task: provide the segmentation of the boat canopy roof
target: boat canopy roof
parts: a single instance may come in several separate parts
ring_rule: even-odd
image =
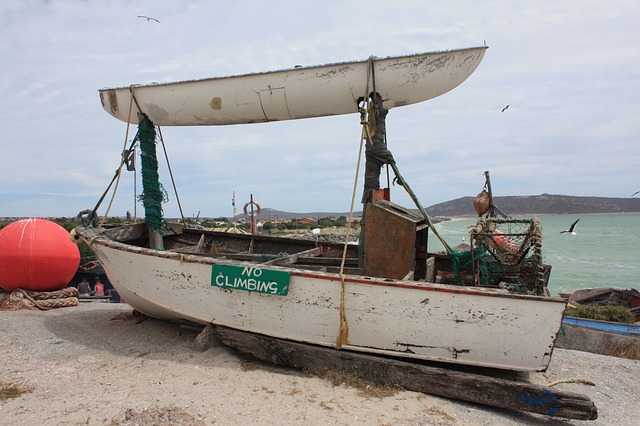
[[[358,99],[375,90],[381,95],[387,108],[408,105],[433,98],[449,91],[461,84],[479,66],[487,47],[477,47],[381,58],[372,57],[367,60],[344,62],[315,66],[299,66],[282,70],[159,84],[137,85],[99,90],[103,108],[114,117],[126,122],[137,123],[139,113],[144,113],[155,125],[170,126],[186,126],[243,124],[338,115],[358,112]]]

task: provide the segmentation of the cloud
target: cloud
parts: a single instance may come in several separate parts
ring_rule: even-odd
[[[417,1],[370,1],[309,3],[289,1],[102,2],[36,1],[6,1],[0,4],[0,94],[1,216],[71,216],[95,203],[113,177],[125,139],[125,125],[103,112],[97,90],[101,88],[232,75],[309,65],[481,45],[486,41],[490,47],[480,68],[458,88],[429,102],[391,110],[388,123],[389,145],[404,176],[426,206],[478,192],[484,182],[482,172],[490,169],[496,195],[562,194],[625,197],[637,189],[639,92],[640,48],[634,40],[640,9],[635,2],[538,2],[524,5],[505,1],[428,3]],[[360,129],[357,115],[244,126],[189,128],[162,128],[184,210],[206,216],[229,215],[232,190],[245,199],[252,193],[264,207],[296,211],[344,211],[349,209],[357,158]],[[120,216],[133,208],[133,174],[126,174],[112,210]],[[392,188],[394,200],[410,206],[411,201],[397,188]],[[160,167],[164,186],[173,192],[166,165]],[[137,15],[155,16],[161,23],[148,22]],[[178,207],[166,205],[165,211],[175,216]]]

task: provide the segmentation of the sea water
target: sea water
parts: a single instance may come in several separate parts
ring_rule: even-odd
[[[614,213],[610,214],[544,215],[535,216],[541,221],[543,241],[542,248],[543,262],[552,266],[548,287],[552,294],[556,295],[560,292],[572,292],[579,289],[599,287],[630,288],[640,289],[640,213]],[[438,223],[434,226],[450,247],[454,247],[463,241],[469,244],[469,227],[475,225],[476,218],[463,218]],[[444,249],[437,237],[431,233],[429,237],[429,251],[444,251]],[[560,232],[568,229],[576,219],[580,219],[574,230],[575,235]],[[527,219],[531,217],[518,216],[517,219]]]

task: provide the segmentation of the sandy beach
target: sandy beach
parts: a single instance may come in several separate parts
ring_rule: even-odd
[[[200,330],[150,318],[140,323],[130,316],[132,309],[127,304],[82,303],[78,306],[47,311],[0,311],[0,388],[24,391],[0,396],[0,425],[161,425],[353,425],[531,425],[546,424],[635,425],[640,417],[638,398],[640,394],[640,362],[556,348],[549,370],[545,373],[531,373],[529,381],[544,385],[562,379],[589,379],[595,386],[578,383],[560,383],[556,388],[589,395],[598,408],[599,418],[594,421],[552,419],[538,415],[495,409],[408,391],[396,391],[382,397],[368,390],[337,383],[292,369],[266,365],[244,358],[225,346],[216,346],[203,351],[198,350],[194,341]]]

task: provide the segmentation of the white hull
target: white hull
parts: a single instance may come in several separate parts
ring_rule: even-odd
[[[364,61],[296,68],[279,71],[218,78],[100,90],[101,101],[104,109],[113,116],[125,122],[137,123],[139,108],[156,126],[231,125],[319,117],[354,113],[358,111],[357,99],[374,90],[372,83],[368,82],[369,62]],[[418,103],[441,95],[460,85],[477,68],[485,53],[486,47],[474,48],[374,59],[375,91],[381,94],[387,108]],[[131,102],[132,91],[136,102]]]
[[[347,276],[345,305],[349,331],[348,343],[344,349],[418,359],[524,371],[544,371],[549,363],[556,335],[562,320],[565,304],[561,299],[509,294],[499,290],[357,276]],[[163,319],[220,325],[273,337],[325,346],[334,347],[338,335],[341,288],[340,278],[334,274],[208,258],[130,246],[98,237],[91,244],[111,282],[128,304],[146,314]],[[239,290],[222,289],[212,284],[212,267],[213,263],[243,265],[290,272],[291,277],[288,296],[277,296]]]

